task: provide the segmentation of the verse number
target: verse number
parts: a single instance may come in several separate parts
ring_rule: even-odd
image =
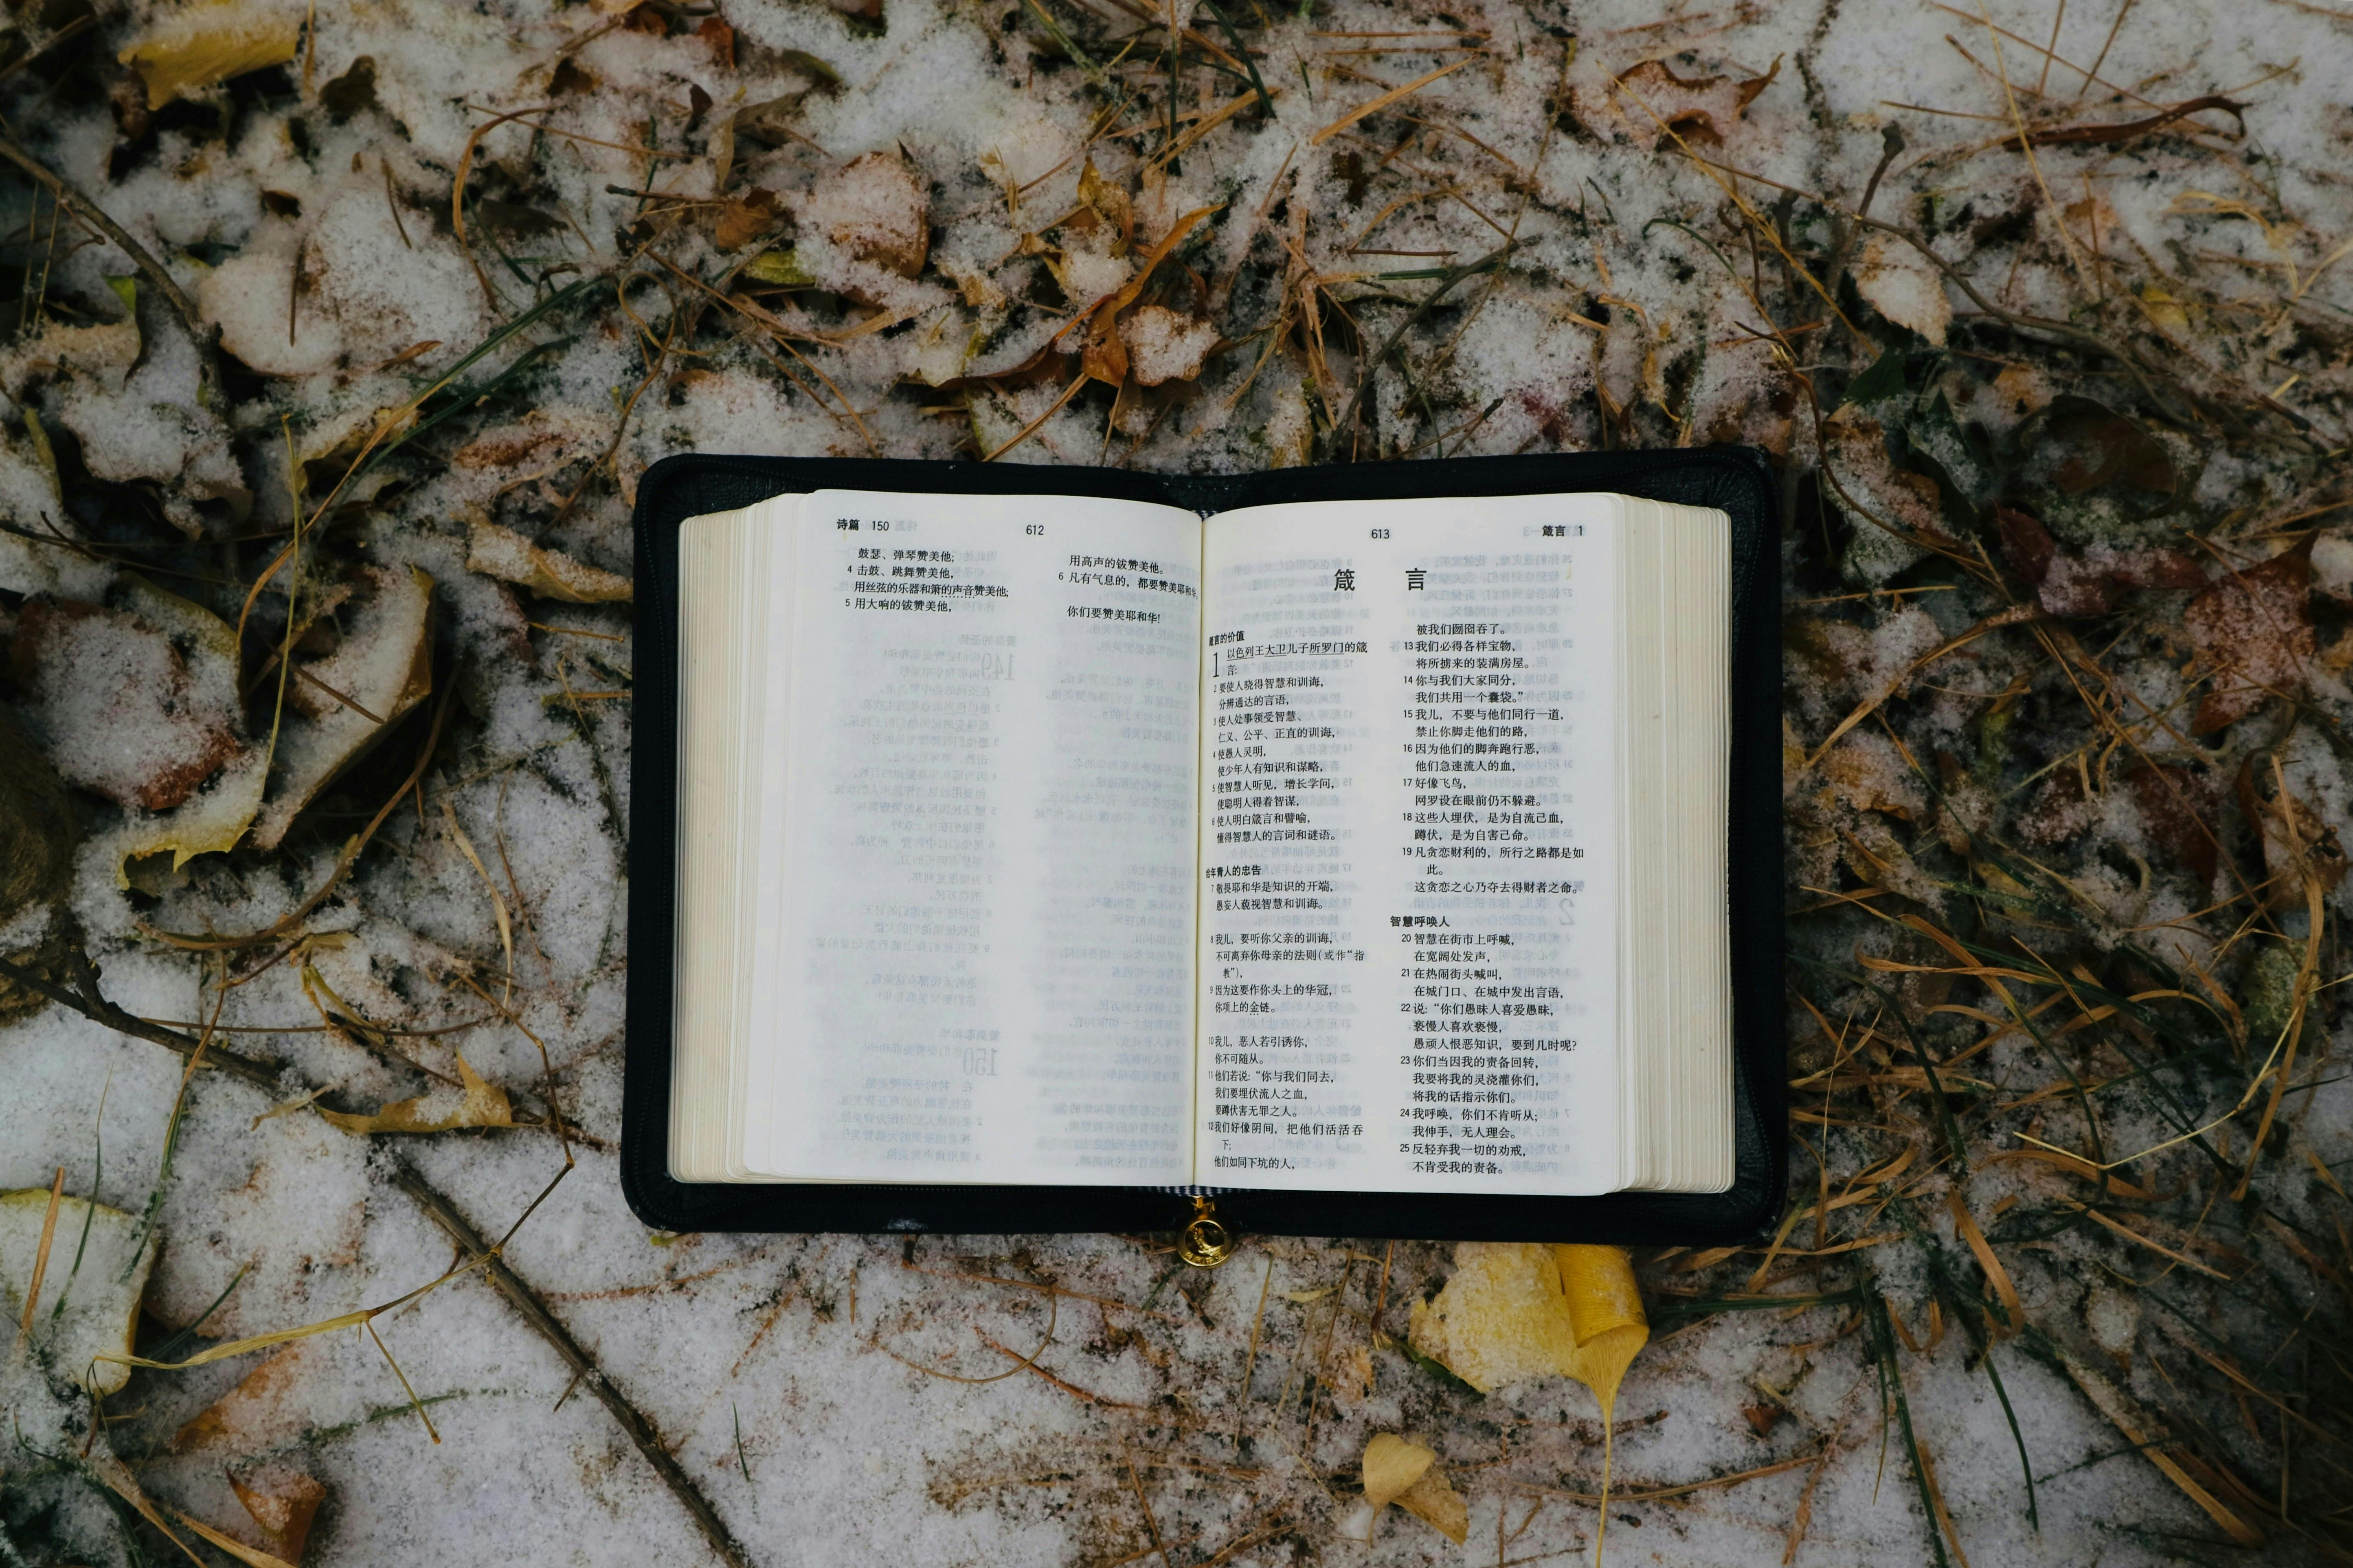
[[[1391,530],[1385,527],[1377,527],[1370,530],[1370,537],[1374,539],[1387,539],[1391,537]]]
[[[1025,535],[1030,536],[1043,536],[1045,533],[1044,525],[1032,524],[1025,526]]]
[[[967,1076],[997,1076],[997,1048],[968,1047],[962,1051],[964,1075]]]

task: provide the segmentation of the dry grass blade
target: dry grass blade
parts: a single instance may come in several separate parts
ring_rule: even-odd
[[[29,1339],[48,1263],[60,1206],[66,1171],[64,1166],[58,1166],[54,1175],[40,1231],[37,1251],[26,1292],[25,1303],[17,1335],[17,1343],[20,1350]]]
[[[1310,139],[1310,145],[1319,145],[1364,119],[1414,93],[1423,87],[1475,62],[1480,57],[1474,55],[1449,65],[1436,69],[1405,84],[1393,88],[1361,105],[1314,133]]]

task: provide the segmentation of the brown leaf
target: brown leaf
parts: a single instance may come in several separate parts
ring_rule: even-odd
[[[1924,474],[1897,468],[1887,454],[1885,429],[1879,420],[1843,408],[1824,426],[1828,457],[1833,458],[1837,477],[1847,491],[1875,514],[1877,520],[1924,539],[1943,540],[1946,535],[1939,492],[1934,480]],[[1857,526],[1870,526],[1873,519],[1857,518]]]
[[[289,1563],[299,1562],[317,1511],[327,1495],[323,1485],[309,1475],[298,1472],[280,1478],[271,1478],[259,1486],[248,1486],[232,1475],[227,1478],[235,1494],[266,1538],[263,1544],[271,1553]]]
[[[733,28],[721,17],[715,16],[704,19],[696,30],[696,37],[709,46],[716,61],[723,69],[733,69],[735,62],[735,33]]]
[[[2039,588],[2048,573],[2056,551],[2056,543],[2038,520],[2025,512],[2007,505],[1996,505],[1993,514],[1998,536],[2005,560],[2030,588]]]
[[[2073,495],[2119,481],[2140,490],[2170,494],[2178,486],[2179,474],[2168,450],[2141,426],[2089,399],[2071,396],[2055,398],[2042,439],[2062,453],[2056,479],[2063,491]]]
[[[1090,155],[1084,163],[1077,192],[1080,201],[1094,214],[1118,231],[1119,239],[1112,254],[1121,254],[1132,241],[1134,223],[1134,205],[1128,192],[1124,187],[1102,177]]]
[[[754,187],[742,197],[728,200],[714,230],[714,243],[723,250],[738,249],[775,230],[780,216],[780,205],[776,193],[764,187]]]
[[[1756,1434],[1760,1437],[1767,1437],[1788,1413],[1779,1405],[1761,1403],[1741,1406],[1742,1414]]]
[[[1096,312],[1089,330],[1082,354],[1082,371],[1086,376],[1116,387],[1124,382],[1129,371],[1128,351],[1119,329],[1115,306],[1107,303]]]
[[[2189,602],[2181,621],[2211,683],[2192,721],[2194,734],[2219,730],[2256,711],[2274,693],[2294,696],[2305,691],[2308,667],[2316,652],[2310,607],[2310,539],[2257,567],[2222,577]]]
[[[21,711],[62,779],[125,804],[164,812],[187,800],[204,781],[246,750],[235,731],[234,673],[191,665],[165,628],[140,613],[75,601],[35,599],[24,603],[10,647],[11,676],[28,700]],[[159,602],[172,597],[147,588]],[[191,655],[208,652],[192,644]]]
[[[2017,821],[2017,833],[2027,842],[2041,846],[2054,845],[2078,835],[2093,824],[2097,808],[2084,789],[2082,776],[2072,765],[2063,767],[2044,779]]]
[[[343,74],[328,81],[320,90],[320,104],[333,118],[341,122],[378,105],[375,90],[377,66],[373,56],[363,55],[356,58]]]
[[[1725,130],[1743,114],[1746,107],[1777,77],[1780,62],[1778,57],[1771,69],[1764,76],[1736,82],[1726,76],[1680,79],[1662,59],[1644,60],[1616,78],[1618,84],[1637,97],[1636,123],[1647,122],[1653,114],[1672,133],[1694,145],[1720,145]]]
[[[2130,588],[2187,589],[2203,588],[2209,579],[2198,558],[2168,546],[2123,551],[2106,547],[2085,552],[2062,550],[2036,518],[2018,508],[2001,504],[1994,509],[1995,528],[2006,560],[2036,592],[2037,602],[2050,614],[2062,617],[2088,617],[2111,613],[2120,602],[2123,590]]]
[[[259,1362],[226,1393],[180,1427],[169,1444],[172,1453],[222,1451],[251,1453],[289,1443],[301,1434],[308,1420],[292,1398],[307,1361],[319,1353],[308,1340],[292,1343]]]
[[[485,198],[477,203],[476,212],[483,226],[501,239],[511,243],[520,243],[560,232],[565,228],[563,219],[526,205]]]
[[[2145,763],[2127,771],[2123,778],[2133,791],[2152,844],[2166,852],[2193,874],[2201,886],[2211,884],[2219,867],[2219,845],[2213,828],[2220,796],[2208,778],[2185,767]]]
[[[551,97],[583,95],[595,92],[599,85],[599,79],[595,73],[579,62],[575,57],[568,55],[559,60],[552,76],[549,90]]]
[[[812,191],[807,216],[855,257],[910,278],[919,275],[929,251],[928,190],[912,167],[895,153],[874,150],[822,176]]]
[[[345,621],[345,635],[332,656],[296,666],[302,673],[288,682],[290,713],[280,732],[271,774],[275,794],[254,821],[253,842],[264,850],[277,847],[298,813],[345,768],[374,747],[399,718],[432,692],[433,578],[418,568],[366,567],[353,574],[364,592]]]

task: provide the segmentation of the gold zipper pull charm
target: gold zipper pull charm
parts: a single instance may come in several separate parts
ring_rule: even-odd
[[[1214,1201],[1199,1195],[1192,1196],[1195,1213],[1184,1229],[1177,1250],[1184,1262],[1198,1268],[1216,1268],[1229,1259],[1239,1245],[1227,1226],[1216,1217]]]

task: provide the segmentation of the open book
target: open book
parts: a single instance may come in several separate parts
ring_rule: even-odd
[[[1735,1179],[1733,1007],[1727,885],[1732,531],[1723,512],[1601,493],[1310,502],[1216,512],[1092,495],[812,489],[688,519],[675,529],[678,728],[667,1170],[675,1181],[1104,1186],[1482,1195],[1723,1191]]]

